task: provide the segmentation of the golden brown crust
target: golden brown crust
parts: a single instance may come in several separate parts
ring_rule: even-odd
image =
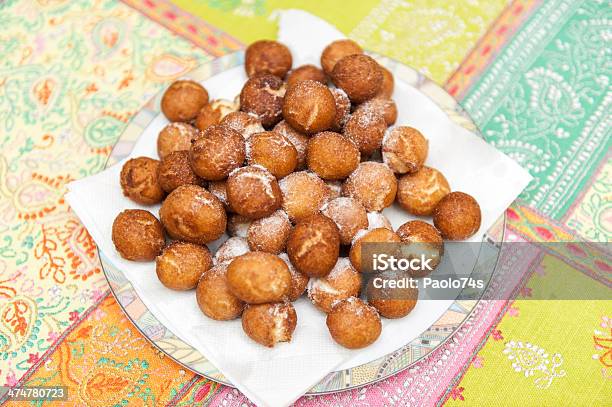
[[[422,253],[426,254],[431,260],[429,264],[432,270],[425,269],[421,270],[410,269],[409,272],[412,277],[423,277],[431,273],[438,266],[442,259],[444,252],[444,242],[441,234],[435,227],[426,222],[419,220],[413,220],[405,223],[398,228],[396,232],[400,237],[403,243],[407,243],[409,245],[402,245],[403,257],[409,257],[410,253],[414,253],[414,257],[418,257]]]
[[[129,209],[121,212],[115,219],[112,226],[112,240],[116,249],[122,257],[128,260],[139,261],[151,261],[160,253],[165,243],[163,227],[157,218],[147,211],[138,209]]]
[[[273,347],[276,343],[283,342],[290,342],[297,323],[297,315],[293,306],[291,303],[276,303],[272,304],[248,305],[245,310],[242,317],[242,326],[245,333],[254,341],[268,347]]]
[[[277,180],[270,172],[263,167],[259,166],[247,166],[238,169],[231,173],[227,181],[227,194],[230,207],[237,213],[251,219],[256,219],[268,216],[281,207],[282,201],[282,195]]]
[[[280,179],[293,172],[297,164],[297,150],[289,140],[278,132],[270,131],[258,133],[251,136],[247,141],[247,161],[249,165],[260,165],[266,168],[276,177]]]
[[[168,288],[176,290],[189,290],[196,287],[202,274],[212,267],[212,257],[210,252],[206,246],[202,246],[186,242],[174,241],[163,249],[162,253],[156,258],[156,273],[161,283]]]
[[[335,85],[345,91],[352,103],[361,103],[374,97],[380,91],[383,80],[383,74],[379,64],[369,56],[360,54],[346,56],[338,61],[332,70],[331,77]]]
[[[176,151],[167,155],[160,163],[158,173],[158,182],[161,188],[167,193],[171,192],[178,187],[182,185],[190,184],[203,186],[204,181],[193,172],[190,163],[188,151]]]
[[[259,74],[251,78],[246,82],[240,94],[240,105],[241,111],[254,114],[261,120],[262,125],[266,128],[271,128],[282,119],[282,109],[285,92],[285,86],[283,81],[276,76],[269,74]]]
[[[245,53],[245,70],[249,78],[259,74],[271,74],[283,79],[291,68],[292,64],[292,56],[290,50],[283,44],[276,41],[268,40],[261,40],[253,43],[248,47]]]
[[[327,75],[331,75],[334,67],[339,60],[346,56],[356,54],[362,54],[363,50],[357,43],[349,39],[342,39],[333,42],[326,46],[322,53],[320,60],[322,68]]]
[[[378,338],[382,330],[382,324],[376,309],[368,305],[360,299],[354,297],[350,297],[335,304],[327,316],[326,323],[333,339],[340,345],[350,349],[357,349],[366,347],[375,342]]]
[[[301,221],[294,227],[289,236],[287,243],[287,253],[290,260],[297,270],[311,277],[321,277],[327,275],[336,264],[339,254],[340,240],[338,228],[332,220],[320,214],[315,214]]]
[[[320,278],[312,279],[308,286],[308,296],[312,303],[320,310],[326,313],[330,312],[334,302],[351,297],[358,297],[361,287],[361,275],[352,266],[350,262],[347,258],[339,258],[336,264],[327,276]]]
[[[204,87],[198,83],[190,80],[178,80],[171,84],[164,94],[161,101],[161,110],[169,121],[174,122],[186,122],[194,120],[204,105],[209,102],[209,97],[208,93]]]
[[[376,288],[371,282],[367,284],[366,291],[369,304],[375,308],[381,316],[392,319],[401,318],[407,315],[413,310],[417,303],[418,299],[418,289],[410,287],[402,288],[389,288],[389,286]],[[387,281],[392,280],[398,281],[405,276],[400,272],[384,272],[377,275],[379,277]]]
[[[356,109],[357,110],[369,109],[382,115],[385,122],[387,126],[391,126],[396,122],[398,114],[397,105],[392,99],[380,97],[377,96],[359,105]]]
[[[255,114],[251,114],[240,111],[230,113],[221,120],[220,124],[229,127],[242,135],[245,140],[249,138],[251,135],[265,131],[259,119]]]
[[[226,181],[224,180],[222,181],[213,181],[209,182],[207,188],[223,205],[225,209],[228,214],[232,211],[227,198],[227,188]]]
[[[371,109],[362,109],[356,111],[350,116],[345,125],[343,134],[354,142],[358,147],[361,153],[365,156],[369,156],[377,150],[381,148],[382,142],[387,128],[383,115],[376,111]]]
[[[183,185],[171,192],[161,205],[160,212],[160,219],[167,232],[172,238],[198,244],[204,244],[217,239],[224,233],[227,220],[225,211],[221,202],[213,195],[202,187],[194,185]]]
[[[370,272],[370,267],[366,268],[362,267],[362,243],[400,243],[401,241],[400,237],[393,231],[383,227],[381,227],[366,232],[358,233],[355,237],[349,252],[349,258],[354,268],[361,272]]]
[[[170,152],[188,150],[191,145],[191,140],[197,137],[199,133],[199,130],[187,123],[175,122],[167,125],[159,134],[157,141],[157,149],[160,159],[164,159]]]
[[[199,130],[204,131],[210,126],[219,124],[224,117],[229,113],[237,111],[239,106],[234,102],[221,99],[217,99],[211,101],[203,106],[195,120],[194,124]]]
[[[285,299],[291,288],[291,274],[285,262],[278,257],[272,254],[263,252],[250,252],[234,258],[229,264],[227,274],[228,286],[232,293],[245,302],[251,304],[260,304],[281,301]]]
[[[291,288],[288,295],[288,300],[293,302],[300,298],[306,290],[310,277],[298,271],[291,263],[286,253],[281,253],[279,256],[287,265],[290,272],[292,276]]]
[[[362,162],[352,174],[348,177],[343,186],[342,190],[342,194],[353,198],[357,200],[364,206],[367,211],[381,211],[392,204],[395,198],[397,191],[397,181],[392,171],[384,163],[370,162]]]
[[[346,245],[350,245],[356,233],[360,230],[368,228],[368,219],[366,210],[357,200],[347,197],[339,197],[330,201],[321,209],[321,213],[334,221],[339,229],[341,244]]]
[[[383,79],[382,83],[381,88],[376,97],[380,97],[388,99],[392,98],[394,87],[394,78],[392,73],[388,69],[381,65],[380,64],[381,71],[383,75]]]
[[[358,166],[361,158],[359,150],[355,144],[349,139],[336,132],[325,131],[317,134],[309,140],[307,151],[307,164],[309,169],[313,171],[320,177],[327,180],[334,180],[343,179],[349,176]]]
[[[219,264],[204,273],[197,284],[196,297],[200,310],[207,316],[215,320],[231,320],[237,318],[242,314],[245,304],[230,292],[227,282],[227,264]]]
[[[315,174],[310,172],[302,171],[293,173],[282,179],[279,184],[282,192],[282,206],[292,222],[297,222],[318,212],[323,205],[329,200],[330,194],[329,189],[322,179]]]
[[[443,237],[452,240],[461,240],[469,238],[477,232],[481,224],[481,212],[479,204],[471,195],[461,192],[456,191],[448,194],[438,202],[433,212],[433,216],[434,224],[441,233]]]
[[[450,192],[450,187],[444,175],[437,170],[427,166],[423,166],[419,171],[413,174],[406,174],[400,177],[398,184],[397,201],[401,207],[409,213],[419,216],[424,216],[431,215],[435,207],[442,198]]]
[[[145,205],[151,205],[161,202],[165,195],[158,181],[158,170],[160,165],[160,161],[146,157],[139,157],[128,160],[123,166],[120,175],[120,182],[124,196],[128,197],[135,202]]]
[[[284,99],[282,111],[284,119],[294,128],[301,132],[308,134],[312,134],[326,130],[330,128],[336,116],[335,99],[328,87],[318,82],[310,80],[304,80],[288,88]]]
[[[247,234],[247,239],[250,250],[255,251],[261,251],[275,254],[279,254],[285,249],[287,240],[292,226],[286,213],[282,210],[278,210],[269,216],[255,220],[250,225]]]
[[[335,101],[336,114],[333,122],[331,127],[331,131],[342,132],[347,121],[350,116],[351,106],[350,100],[346,94],[342,89],[336,88],[330,89]]]
[[[215,181],[224,179],[234,170],[242,166],[246,157],[245,141],[239,133],[228,127],[219,125],[215,125],[210,127],[192,142],[189,154],[192,168],[196,174],[206,180]]]
[[[297,162],[296,169],[299,170],[305,168],[306,162],[306,153],[309,137],[293,128],[284,120],[283,120],[274,127],[273,131],[278,133],[282,135],[290,141],[296,149],[297,153]]]
[[[293,70],[288,74],[286,79],[287,87],[290,87],[301,81],[307,80],[311,80],[319,82],[326,85],[327,79],[325,73],[319,68],[313,65],[307,64],[308,65],[303,65]]]
[[[397,174],[414,173],[421,169],[428,155],[428,140],[416,129],[406,126],[399,126],[389,130],[383,141],[382,151],[383,161]]]

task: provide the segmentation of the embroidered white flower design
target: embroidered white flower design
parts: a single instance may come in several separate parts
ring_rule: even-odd
[[[512,368],[519,373],[523,373],[525,377],[529,378],[535,375],[534,383],[538,389],[545,389],[551,386],[554,379],[565,376],[567,372],[557,369],[563,364],[563,359],[561,355],[557,353],[551,356],[542,348],[529,342],[513,341],[507,343],[503,352],[512,363]]]

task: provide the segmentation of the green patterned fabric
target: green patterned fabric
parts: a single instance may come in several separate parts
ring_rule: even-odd
[[[608,1],[553,0],[545,3],[534,13],[519,34],[513,38],[466,96],[462,104],[477,122],[488,141],[515,159],[532,173],[535,179],[521,197],[548,216],[559,219],[565,214],[610,148],[612,129],[612,96],[610,80],[612,72],[612,47],[601,46],[610,40],[610,22],[612,10]]]

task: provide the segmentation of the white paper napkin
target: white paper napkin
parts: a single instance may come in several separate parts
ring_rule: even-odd
[[[358,365],[392,352],[416,337],[433,323],[453,301],[421,301],[409,316],[400,320],[385,320],[383,333],[376,343],[364,350],[350,351],[335,344],[327,332],[324,315],[318,311],[304,298],[294,304],[298,315],[298,323],[291,343],[280,344],[270,350],[253,342],[242,332],[240,320],[225,322],[211,321],[199,311],[193,292],[178,292],[167,289],[156,279],[154,262],[144,263],[126,261],[116,253],[111,240],[112,222],[119,212],[128,208],[145,208],[158,217],[159,206],[143,207],[123,197],[119,183],[119,174],[122,162],[98,174],[70,183],[67,200],[96,242],[103,257],[125,273],[142,300],[155,316],[176,335],[196,348],[251,400],[260,406],[287,406],[332,371]],[[420,129],[430,140],[430,155],[426,163],[439,169],[446,175],[453,190],[459,190],[472,194],[479,201],[483,213],[481,229],[473,239],[478,240],[530,181],[531,177],[513,161],[464,129],[454,124],[430,99],[406,84],[396,80],[395,98],[399,108],[398,124],[410,125]],[[318,18],[299,10],[287,10],[279,13],[280,21],[279,39],[290,47],[294,56],[294,67],[304,63],[318,63],[320,54],[326,43],[344,36],[332,26]],[[233,98],[239,91],[245,78],[241,67],[203,82],[213,97]],[[157,135],[167,122],[161,114],[150,124],[134,147],[131,157],[146,156],[157,158],[155,146]],[[384,211],[396,228],[410,218],[406,213],[393,207]],[[210,245],[213,250],[220,242]]]

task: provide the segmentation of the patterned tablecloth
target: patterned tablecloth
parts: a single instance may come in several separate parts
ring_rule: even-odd
[[[529,169],[535,180],[508,211],[508,239],[531,241],[577,241],[610,242],[612,235],[612,189],[610,155],[612,124],[611,61],[612,8],[607,0],[471,0],[466,2],[413,0],[371,0],[352,2],[349,12],[343,2],[260,0],[136,1],[88,0],[0,1],[0,385],[67,385],[69,406],[152,405],[239,405],[249,402],[238,392],[187,372],[154,348],[131,326],[110,294],[98,262],[94,243],[63,200],[66,182],[101,170],[109,153],[130,118],[159,88],[205,61],[234,50],[255,39],[274,36],[276,10],[301,7],[330,21],[366,48],[385,54],[421,70],[456,96],[481,129],[485,139]],[[411,369],[375,385],[338,394],[300,399],[297,405],[428,405],[437,404],[608,405],[612,387],[612,311],[609,301],[529,301],[532,289],[565,278],[611,277],[605,264],[583,265],[577,252],[570,258],[551,253],[522,260],[530,275],[516,300],[481,303],[478,315],[447,343]]]

